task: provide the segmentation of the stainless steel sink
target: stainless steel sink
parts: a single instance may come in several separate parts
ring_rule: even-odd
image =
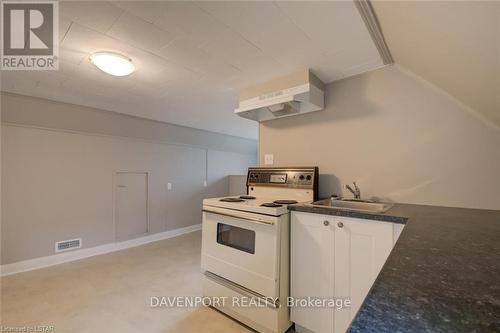
[[[387,211],[395,204],[389,203],[374,202],[366,200],[352,199],[344,199],[332,198],[330,199],[325,199],[314,202],[310,205],[321,207],[328,207],[336,209],[374,213],[382,213]]]

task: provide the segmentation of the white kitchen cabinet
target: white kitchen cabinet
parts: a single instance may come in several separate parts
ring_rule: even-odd
[[[292,212],[291,219],[291,296],[295,298],[350,298],[351,306],[338,311],[333,308],[309,308],[291,307],[291,320],[296,323],[298,330],[326,333],[334,332],[338,333],[345,332],[357,312],[389,254],[393,246],[395,231],[392,223],[326,215],[297,212]]]
[[[330,298],[334,297],[334,262],[333,258],[334,248],[334,230],[333,217],[318,215],[292,212],[291,217],[291,264],[290,268],[291,284],[291,297],[295,298],[320,297]],[[306,308],[292,307],[291,312],[291,321],[314,332],[333,332],[334,324],[334,314],[333,309]]]
[[[340,223],[343,227],[335,226],[334,267],[335,267],[334,284],[336,298],[350,298],[351,306],[335,312],[334,332],[345,332],[359,309],[387,258],[393,246],[393,223],[349,218],[336,218],[336,224]]]

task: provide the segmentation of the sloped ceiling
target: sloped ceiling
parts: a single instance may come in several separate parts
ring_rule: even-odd
[[[500,126],[500,2],[496,1],[374,1],[373,5],[380,23],[386,41],[396,62],[444,90],[493,122]]]
[[[4,91],[45,98],[120,112],[142,117],[249,138],[257,138],[257,123],[235,116],[233,112],[237,105],[239,89],[285,75],[308,67],[326,83],[380,67],[384,64],[353,1],[300,2],[248,1],[220,2],[156,1],[60,1],[60,67],[58,71],[2,72],[1,84]],[[137,70],[131,76],[116,78],[102,73],[89,62],[89,54],[103,50],[119,52],[132,58]]]

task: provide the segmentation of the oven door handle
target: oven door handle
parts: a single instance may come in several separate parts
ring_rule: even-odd
[[[270,221],[266,221],[255,218],[245,217],[240,216],[221,212],[213,210],[203,209],[202,211],[204,212],[211,213],[224,216],[236,218],[241,219],[248,221],[255,222],[268,225],[274,225],[274,222]]]

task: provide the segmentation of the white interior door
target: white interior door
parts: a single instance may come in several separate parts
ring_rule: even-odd
[[[118,172],[116,175],[115,228],[116,239],[122,241],[143,235],[148,233],[148,173],[138,173]]]

